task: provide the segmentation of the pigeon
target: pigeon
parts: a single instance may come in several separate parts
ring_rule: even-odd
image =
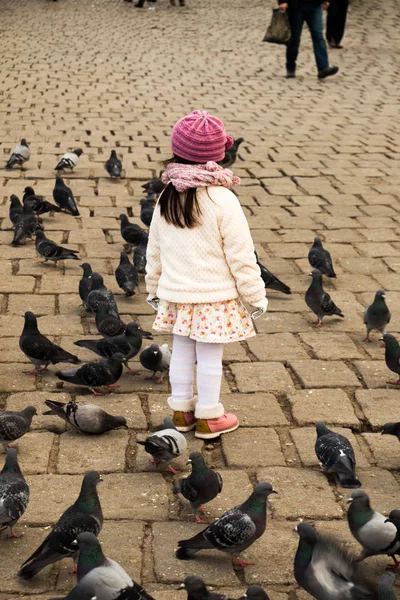
[[[391,318],[391,314],[386,304],[385,297],[385,292],[382,290],[377,290],[373,303],[369,306],[367,308],[364,313],[364,322],[367,332],[364,341],[371,341],[369,335],[372,330],[379,330],[383,337],[386,332],[386,327]]]
[[[8,527],[10,531],[9,536],[15,538],[21,537],[22,534],[16,534],[14,528],[17,522],[24,513],[29,503],[29,487],[25,480],[18,464],[17,451],[15,448],[8,448],[6,458],[2,471],[0,473],[0,529]]]
[[[110,158],[106,161],[105,165],[105,169],[106,169],[111,178],[119,178],[121,177],[122,165],[122,161],[117,158],[116,151],[112,149]]]
[[[399,379],[395,382],[388,381],[389,384],[396,385],[400,385],[400,346],[398,342],[394,336],[390,334],[385,334],[382,338],[385,344],[385,361],[388,368],[399,376]]]
[[[381,434],[384,435],[384,434],[393,435],[397,437],[400,442],[400,422],[390,422],[385,424],[384,425]]]
[[[55,168],[56,171],[62,171],[67,168],[71,169],[71,171],[78,165],[79,158],[84,152],[79,148],[73,151],[65,153],[60,160]]]
[[[78,251],[70,249],[60,246],[55,242],[47,238],[44,232],[39,229],[36,233],[36,239],[35,241],[37,253],[44,258],[43,264],[49,260],[54,262],[55,267],[57,267],[57,262],[61,260],[66,260],[70,259],[75,260],[79,260],[79,256],[77,256]]]
[[[265,287],[271,289],[281,292],[288,295],[292,293],[290,288],[282,282],[274,275],[263,265],[259,261],[257,252],[255,252],[257,263],[261,271],[261,276],[263,280]]]
[[[43,413],[45,415],[57,415],[83,433],[96,434],[104,433],[122,427],[127,429],[126,418],[121,416],[114,416],[109,414],[98,406],[90,403],[79,403],[72,401],[65,403],[46,399],[45,404],[51,409]]]
[[[133,263],[137,269],[138,273],[142,274],[146,274],[146,267],[147,261],[146,256],[147,250],[148,238],[144,237],[139,244],[135,247],[133,255]]]
[[[390,522],[394,524],[397,530],[397,539],[400,540],[400,510],[393,510],[389,513],[389,517],[388,517],[385,522]]]
[[[54,374],[61,380],[78,385],[88,387],[95,396],[100,394],[93,388],[106,386],[111,390],[117,388],[114,384],[118,381],[122,374],[123,369],[122,364],[123,356],[117,353],[110,358],[105,360],[94,362],[90,362],[77,369],[73,369],[66,371],[58,371]]]
[[[391,572],[385,572],[381,577],[378,586],[378,600],[397,600],[396,595],[393,590],[393,585],[396,578],[395,573]]]
[[[20,216],[22,215],[23,211],[23,206],[20,201],[18,197],[14,194],[13,193],[10,197],[10,199],[9,218],[13,226],[15,226]]]
[[[81,361],[74,355],[64,350],[52,342],[46,337],[39,332],[37,325],[37,320],[35,316],[32,312],[28,311],[25,314],[25,324],[20,339],[19,344],[22,351],[33,364],[35,368],[34,370],[25,372],[27,374],[36,374],[42,370],[46,370],[49,364],[56,364],[61,362],[65,362],[75,364],[81,364]]]
[[[351,533],[364,549],[357,560],[361,561],[370,556],[382,554],[391,556],[395,564],[393,568],[397,568],[400,564],[394,556],[399,553],[400,547],[400,542],[397,538],[397,530],[394,524],[386,520],[385,516],[375,511],[371,507],[369,497],[363,490],[355,490],[348,501],[350,504],[347,514],[348,523]]]
[[[131,322],[127,324],[125,331],[122,335],[109,338],[104,338],[96,340],[79,340],[73,343],[78,346],[86,348],[97,354],[103,358],[108,358],[116,353],[120,353],[124,358],[124,363],[128,370],[134,374],[137,373],[128,367],[128,361],[138,354],[142,345],[142,339],[153,339],[151,333],[144,331],[136,322]]]
[[[158,196],[164,190],[165,186],[161,178],[162,172],[161,172],[159,178],[154,178],[142,185],[142,187],[146,192],[149,196],[150,195],[154,194]]]
[[[203,549],[216,549],[233,554],[235,558],[235,564],[243,567],[249,564],[239,559],[240,553],[247,549],[264,533],[266,526],[266,504],[268,496],[272,493],[277,493],[270,483],[259,483],[252,494],[244,503],[229,510],[213,523],[201,532],[189,540],[182,540],[177,543],[179,547],[176,553],[176,557],[181,560],[190,559],[192,555]]]
[[[23,138],[20,143],[20,144],[15,147],[11,155],[6,164],[5,169],[12,169],[16,165],[21,166],[30,159],[30,149],[25,138]]]
[[[57,212],[61,212],[61,209],[57,206],[45,201],[43,197],[35,195],[34,189],[28,186],[24,190],[23,200],[23,204],[31,207],[35,214],[40,215],[48,212],[52,213]]]
[[[148,239],[148,234],[138,225],[130,223],[128,218],[125,214],[121,214],[119,218],[121,222],[120,229],[122,238],[127,242],[129,249],[133,246],[135,246],[145,239]]]
[[[105,287],[103,277],[98,273],[93,273],[91,276],[91,290],[84,301],[87,312],[96,313],[98,310],[100,302],[106,302],[108,305],[110,314],[119,319],[118,307],[111,291]]]
[[[147,199],[143,199],[141,200],[140,201],[141,209],[140,218],[143,224],[149,228],[150,227],[154,211],[154,207],[153,202]]]
[[[95,537],[100,533],[103,522],[103,516],[100,502],[97,491],[97,484],[102,481],[98,471],[90,471],[83,477],[80,493],[75,503],[65,510],[54,527],[34,553],[22,564],[18,576],[25,580],[29,580],[36,576],[42,569],[65,558],[71,557],[76,564],[78,550],[75,541],[78,534],[82,532],[90,532]]]
[[[65,185],[63,180],[60,176],[56,176],[55,185],[53,192],[53,198],[55,202],[61,209],[66,211],[74,216],[79,216],[80,214],[76,204],[72,190],[67,186]]]
[[[152,456],[152,461],[154,464],[158,464],[162,462],[168,462],[173,459],[178,457],[187,450],[187,442],[185,437],[176,428],[172,421],[171,417],[164,417],[164,428],[147,437],[145,441],[138,441],[137,443],[144,446],[146,452]],[[170,466],[168,468],[172,473],[176,474],[179,472]]]
[[[308,257],[309,262],[311,266],[315,269],[319,270],[321,274],[325,275],[331,278],[337,278],[333,268],[331,256],[327,250],[323,248],[321,241],[319,237],[315,237],[313,245],[309,252]]]
[[[299,543],[294,561],[294,575],[298,584],[315,599],[320,600],[374,600],[376,595],[367,582],[362,578],[353,562],[353,557],[343,546],[339,546],[335,541],[316,532],[309,523],[302,522],[294,528],[299,536]]]
[[[118,286],[122,289],[127,297],[135,295],[135,290],[138,286],[138,272],[136,268],[129,260],[129,258],[126,252],[120,252],[120,262],[115,272],[115,275]]]
[[[14,237],[11,245],[14,246],[22,245],[28,237],[32,239],[36,232],[40,227],[37,215],[33,211],[29,206],[24,205],[22,212],[19,216],[15,224],[14,231]]]
[[[184,582],[180,585],[178,589],[185,589],[187,592],[187,600],[227,600],[226,596],[221,594],[208,591],[207,586],[201,578],[197,576],[189,576],[185,578]]]
[[[322,326],[322,319],[326,316],[338,315],[339,317],[344,318],[342,311],[334,303],[328,293],[324,291],[322,284],[322,276],[319,270],[313,268],[311,274],[312,278],[312,282],[305,295],[305,301],[309,308],[317,315],[318,319],[316,325],[317,328]]]
[[[188,461],[192,466],[192,471],[189,477],[181,479],[177,482],[177,486],[174,490],[175,494],[182,494],[188,500],[189,500],[197,522],[204,523],[198,515],[198,511],[203,509],[203,504],[209,502],[215,498],[222,490],[223,482],[221,475],[217,472],[209,468],[206,464],[204,458],[200,452],[191,452]]]
[[[353,448],[349,440],[344,436],[336,433],[327,428],[323,422],[316,423],[317,438],[315,446],[315,450],[317,457],[322,464],[323,473],[332,470],[337,474],[341,486],[345,488],[357,488],[361,487],[361,483],[356,476],[355,469],[356,462]]]
[[[33,416],[37,414],[36,408],[32,406],[28,406],[21,411],[0,411],[0,442],[3,446],[3,450],[7,451],[8,443],[16,440],[20,438],[30,430]]]
[[[99,302],[97,311],[95,315],[95,320],[97,329],[100,334],[104,337],[111,337],[118,336],[123,334],[126,328],[126,324],[118,318],[111,314],[110,311],[109,306],[107,302]]]
[[[81,279],[79,283],[79,295],[84,304],[86,299],[92,288],[92,281],[91,277],[93,273],[90,263],[84,263],[80,265],[83,270],[83,274]]]
[[[248,588],[243,597],[244,599],[253,600],[269,600],[269,598],[266,592],[260,586],[256,585],[253,585]]]
[[[244,140],[244,139],[240,137],[235,140],[230,148],[226,150],[224,158],[218,163],[225,168],[228,168],[232,166],[236,161],[237,157],[237,153],[240,145]]]
[[[122,598],[136,600],[155,600],[142,587],[130,578],[130,577],[117,562],[104,556],[101,546],[95,535],[88,533],[80,533],[77,537],[77,542],[79,546],[79,555],[77,567],[77,577],[78,583],[77,588],[83,593],[91,591],[95,600],[116,600]],[[82,596],[76,596],[77,599]]]
[[[153,344],[142,350],[139,358],[143,367],[148,370],[154,372],[150,378],[155,380],[157,372],[160,372],[160,377],[157,381],[157,383],[162,383],[165,373],[169,368],[171,357],[171,352],[169,349],[168,344],[163,344],[160,348],[157,344]]]

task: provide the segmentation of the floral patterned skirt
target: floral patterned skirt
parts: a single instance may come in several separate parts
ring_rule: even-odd
[[[249,313],[239,298],[222,302],[197,304],[184,303],[176,303],[160,300],[156,318],[152,328],[161,332],[170,332],[178,335],[187,336],[194,340],[209,343],[229,343],[243,340],[256,335]]]

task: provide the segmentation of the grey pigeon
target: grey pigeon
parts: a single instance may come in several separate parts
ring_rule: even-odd
[[[346,551],[344,547],[338,545],[335,541],[316,532],[310,524],[302,522],[295,529],[299,536],[299,543],[294,562],[294,575],[298,584],[315,599],[320,600],[374,600],[376,595],[367,582],[363,579],[353,561],[352,555]]]
[[[94,535],[90,533],[81,533],[77,536],[77,540],[79,547],[79,555],[77,569],[78,588],[82,593],[92,591],[96,600],[116,600],[125,597],[134,600],[155,600],[142,587],[131,579],[131,578],[117,562],[104,556],[100,543]]]
[[[73,151],[65,153],[60,160],[55,168],[58,171],[62,171],[67,168],[71,169],[71,171],[77,166],[79,159],[83,152],[79,147]]]
[[[27,374],[36,374],[42,370],[46,370],[49,364],[55,364],[63,362],[78,364],[82,363],[76,356],[64,350],[52,342],[46,337],[39,332],[37,325],[37,320],[35,316],[32,312],[28,311],[25,314],[25,321],[23,330],[19,341],[20,349],[35,366],[35,370],[24,372]]]
[[[118,307],[112,293],[104,284],[103,277],[98,273],[93,273],[91,276],[91,290],[84,301],[86,310],[91,313],[97,313],[100,302],[106,302],[108,305],[110,314],[119,319]]]
[[[244,140],[242,137],[235,139],[231,147],[225,151],[225,155],[223,159],[218,163],[225,168],[229,168],[236,162],[238,150],[240,145]]]
[[[123,357],[119,354],[115,354],[110,359],[94,362],[90,362],[85,364],[79,368],[66,371],[58,371],[54,374],[61,380],[78,385],[87,387],[95,395],[99,395],[94,388],[99,387],[107,387],[111,390],[119,387],[114,384],[121,378],[123,368],[122,365]]]
[[[397,437],[400,442],[400,422],[390,422],[385,424],[384,425],[381,434],[384,435],[384,434],[393,435]]]
[[[31,207],[35,214],[39,215],[47,213],[61,212],[61,209],[59,207],[48,202],[41,196],[35,195],[34,189],[29,186],[24,188],[23,204]]]
[[[371,341],[369,335],[372,330],[378,330],[383,336],[386,332],[386,327],[391,318],[391,314],[386,304],[385,297],[385,292],[382,290],[377,290],[373,303],[369,306],[367,308],[364,313],[364,323],[366,326],[366,336],[364,341]]]
[[[140,200],[141,210],[140,217],[143,224],[149,228],[150,227],[154,211],[154,205],[152,201],[147,199],[142,199]]]
[[[165,186],[166,185],[162,182],[161,177],[162,171],[159,178],[154,178],[151,180],[142,185],[142,187],[146,192],[149,196],[150,195],[154,194],[158,196],[164,190]]]
[[[122,167],[122,162],[118,158],[115,150],[112,150],[111,153],[110,158],[106,161],[105,165],[105,169],[106,169],[111,178],[119,178],[121,177]]]
[[[61,260],[63,261],[68,259],[79,260],[78,251],[60,246],[55,242],[47,238],[44,232],[39,229],[36,233],[36,239],[35,241],[37,253],[44,259],[44,263],[48,261],[53,261],[55,266],[57,266],[57,262]]]
[[[107,302],[99,302],[97,311],[95,317],[96,326],[98,331],[102,336],[107,337],[112,337],[122,335],[126,329],[126,325],[121,319],[116,317],[112,314],[110,312],[109,306]]]
[[[225,595],[222,595],[218,593],[210,592],[207,588],[206,584],[200,577],[196,576],[187,576],[184,581],[178,589],[185,589],[187,592],[187,600],[228,600]]]
[[[337,278],[334,270],[330,253],[325,249],[323,247],[321,241],[319,237],[315,237],[313,245],[309,252],[308,257],[309,262],[312,267],[320,271],[320,273],[327,276],[331,278]]]
[[[122,289],[127,297],[134,295],[139,283],[138,278],[138,273],[137,269],[130,261],[128,255],[124,252],[120,252],[120,262],[115,272],[115,275],[118,286]]]
[[[83,271],[82,277],[79,283],[79,295],[82,301],[85,302],[87,297],[90,292],[92,288],[92,281],[91,277],[93,273],[90,263],[84,263],[80,265]]]
[[[385,344],[385,359],[386,365],[390,370],[398,375],[399,379],[395,382],[388,381],[387,383],[394,385],[400,385],[400,346],[398,342],[394,336],[390,334],[385,334],[382,338]]]
[[[264,589],[257,585],[253,585],[248,588],[243,597],[244,599],[253,600],[269,600],[269,598],[267,594],[264,590]]]
[[[305,295],[305,302],[313,312],[317,315],[318,319],[316,325],[317,328],[322,326],[322,319],[326,316],[332,316],[337,315],[342,318],[345,318],[340,308],[335,305],[328,293],[324,291],[322,284],[322,276],[319,270],[313,268],[311,274],[312,278],[312,282]]]
[[[137,443],[144,446],[146,452],[152,456],[152,461],[154,464],[158,464],[162,462],[168,462],[179,456],[187,450],[187,441],[183,434],[178,431],[174,425],[171,417],[165,417],[164,420],[163,429],[154,433],[147,437],[145,441],[138,441]],[[168,468],[172,473],[176,474],[179,472],[170,466]]]
[[[265,287],[271,289],[278,291],[288,295],[292,293],[290,288],[282,282],[274,275],[263,265],[259,261],[257,252],[255,252],[257,263],[260,268],[261,272],[261,276],[263,280]]]
[[[146,267],[147,261],[146,257],[148,241],[148,237],[144,237],[140,242],[135,248],[133,254],[133,262],[139,274],[146,274]]]
[[[378,600],[397,600],[396,594],[394,593],[393,586],[396,577],[395,573],[391,572],[385,572],[381,577],[378,586]]]
[[[62,209],[66,211],[74,216],[79,216],[80,214],[72,191],[69,187],[65,185],[63,180],[60,176],[56,176],[55,185],[53,192],[53,198],[56,204]]]
[[[77,554],[77,547],[75,541],[78,534],[82,532],[90,532],[96,536],[100,533],[103,522],[103,516],[100,502],[97,491],[97,484],[102,481],[98,472],[90,471],[83,477],[80,493],[75,503],[65,510],[54,527],[41,544],[27,560],[21,566],[18,576],[25,580],[31,579],[47,566],[68,557],[72,558],[76,564]]]
[[[327,428],[323,422],[316,423],[317,438],[315,448],[316,455],[323,466],[323,471],[326,472],[333,470],[337,475],[341,486],[345,488],[357,488],[361,487],[361,483],[358,479],[355,472],[356,459],[353,448],[349,440],[344,436],[336,433]]]
[[[381,554],[391,556],[395,564],[394,568],[398,567],[399,563],[395,557],[399,552],[400,546],[400,542],[397,538],[397,530],[395,525],[387,520],[385,516],[373,510],[370,504],[369,496],[363,490],[355,490],[348,501],[350,504],[347,514],[348,524],[351,532],[355,538],[362,546],[363,550],[357,560],[361,561],[370,556]]]
[[[221,492],[223,484],[222,476],[217,472],[209,468],[206,464],[204,458],[200,452],[191,452],[188,461],[192,466],[192,471],[188,478],[181,479],[177,482],[177,486],[174,490],[175,495],[179,493],[189,500],[197,522],[203,523],[198,514],[199,510],[203,510],[203,505],[212,500]]]
[[[22,534],[15,534],[14,529],[17,522],[24,513],[28,505],[29,499],[29,487],[25,480],[18,464],[17,451],[14,447],[8,449],[3,469],[0,473],[0,528],[3,529],[7,527],[10,529],[9,537],[21,537]]]
[[[120,229],[122,238],[127,242],[128,249],[130,250],[132,246],[136,246],[142,241],[149,238],[147,232],[138,225],[130,223],[128,217],[124,214],[120,214],[119,218],[121,222]]]
[[[0,442],[3,446],[4,451],[7,451],[8,443],[20,438],[30,430],[33,416],[37,414],[36,408],[32,406],[28,406],[21,411],[0,411]]]
[[[9,218],[13,226],[15,226],[18,220],[18,219],[22,214],[23,210],[23,206],[20,201],[18,197],[14,194],[13,193],[10,197],[10,199]]]
[[[51,409],[43,413],[45,415],[57,415],[71,425],[83,433],[96,434],[104,433],[122,427],[127,428],[126,418],[121,416],[115,416],[111,415],[98,406],[90,403],[79,403],[72,401],[65,403],[46,399],[45,404]]]
[[[124,359],[124,363],[130,372],[135,373],[128,365],[128,361],[138,354],[141,348],[143,338],[149,339],[153,339],[151,333],[144,331],[136,322],[131,322],[127,324],[125,331],[122,335],[109,338],[104,338],[96,340],[79,340],[75,342],[75,345],[86,348],[97,354],[103,358],[108,358],[117,353],[123,354]]]
[[[37,215],[33,211],[29,206],[24,205],[21,213],[16,221],[14,228],[14,236],[11,245],[13,246],[17,246],[21,245],[25,242],[27,238],[32,238],[40,227]]]
[[[191,539],[178,541],[177,559],[185,560],[201,550],[216,549],[233,554],[236,559],[235,563],[243,567],[249,564],[239,559],[239,555],[254,543],[264,532],[266,528],[267,508],[267,498],[272,493],[276,493],[270,483],[259,483],[250,497],[242,504],[237,506],[226,512],[217,520]]]
[[[166,371],[169,369],[171,358],[171,352],[169,349],[168,344],[163,344],[160,348],[157,344],[153,344],[143,349],[140,355],[140,361],[143,367],[153,372],[153,374],[150,379],[156,378],[157,371],[160,372],[160,378],[157,380],[158,384],[162,382]]]
[[[5,169],[12,169],[16,165],[21,166],[30,159],[30,149],[25,138],[23,138],[20,143],[13,150],[11,155],[6,164]]]

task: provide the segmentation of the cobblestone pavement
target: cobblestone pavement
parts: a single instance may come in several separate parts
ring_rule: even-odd
[[[4,163],[15,143],[25,136],[33,149],[26,171],[1,171],[0,292],[1,405],[11,410],[34,404],[38,409],[31,432],[17,443],[22,468],[31,486],[31,502],[18,527],[25,533],[21,540],[0,539],[0,598],[47,598],[65,593],[73,584],[69,561],[47,569],[31,582],[22,585],[15,576],[19,567],[77,494],[84,471],[97,468],[105,477],[100,492],[106,520],[101,536],[107,554],[117,560],[159,600],[183,598],[175,589],[186,574],[196,573],[237,598],[249,583],[265,584],[273,600],[305,599],[306,595],[294,586],[292,563],[298,537],[291,531],[295,522],[304,517],[353,544],[345,520],[346,492],[314,470],[314,423],[322,419],[350,437],[356,450],[359,475],[377,510],[386,511],[399,506],[399,451],[395,438],[376,433],[384,422],[400,419],[396,407],[399,391],[385,384],[390,376],[383,359],[384,352],[375,333],[371,344],[363,343],[362,313],[377,289],[384,288],[393,314],[390,331],[400,334],[400,202],[399,147],[398,8],[396,0],[356,0],[351,7],[344,51],[330,54],[341,74],[322,83],[317,80],[308,33],[304,33],[297,79],[285,81],[283,49],[260,43],[270,16],[270,4],[262,0],[188,0],[188,8],[171,7],[166,0],[159,0],[156,10],[139,10],[120,0],[2,0],[1,4],[0,155]],[[68,430],[60,419],[41,416],[45,398],[90,400],[90,393],[57,382],[53,368],[38,378],[21,375],[27,361],[17,346],[25,309],[37,313],[41,331],[74,352],[73,341],[96,331],[80,306],[77,290],[81,264],[70,261],[58,269],[37,263],[33,242],[13,249],[8,217],[9,196],[30,185],[51,200],[55,165],[62,152],[80,146],[85,150],[77,170],[66,178],[79,200],[80,219],[62,214],[43,218],[49,237],[79,250],[116,293],[123,317],[150,329],[153,317],[141,282],[141,294],[127,300],[120,295],[112,274],[122,247],[117,216],[126,209],[137,223],[141,184],[159,171],[161,159],[169,156],[169,131],[177,118],[199,106],[223,117],[230,134],[245,137],[234,172],[243,178],[238,193],[248,219],[261,260],[294,290],[290,297],[271,291],[268,316],[257,321],[258,338],[226,348],[223,401],[241,420],[241,429],[207,446],[188,434],[190,449],[199,449],[224,476],[224,492],[206,508],[209,521],[245,498],[257,481],[270,480],[279,493],[269,504],[269,523],[265,535],[244,555],[256,564],[243,570],[233,570],[230,558],[210,552],[186,563],[173,558],[177,540],[199,530],[187,508],[172,493],[173,476],[152,465],[136,441],[162,422],[169,384],[150,385],[143,372],[136,378],[124,373],[119,392],[95,400],[112,413],[126,415],[130,428],[98,437],[84,437]],[[314,318],[302,299],[308,284],[307,252],[317,232],[333,254],[338,278],[325,283],[346,319],[327,318],[321,331],[313,328]],[[119,182],[109,181],[103,165],[113,147],[122,158],[127,177]],[[377,579],[387,559],[368,559],[370,573]],[[79,349],[80,359],[93,359],[91,352]]]

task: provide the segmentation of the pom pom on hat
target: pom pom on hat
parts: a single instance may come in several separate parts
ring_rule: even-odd
[[[183,117],[174,125],[171,136],[171,147],[172,151],[175,155],[192,162],[199,163],[206,163],[210,161],[220,162],[225,157],[225,151],[231,147],[233,143],[233,138],[227,135],[225,129],[223,122],[217,117],[211,115],[206,111],[195,110],[190,114]]]

